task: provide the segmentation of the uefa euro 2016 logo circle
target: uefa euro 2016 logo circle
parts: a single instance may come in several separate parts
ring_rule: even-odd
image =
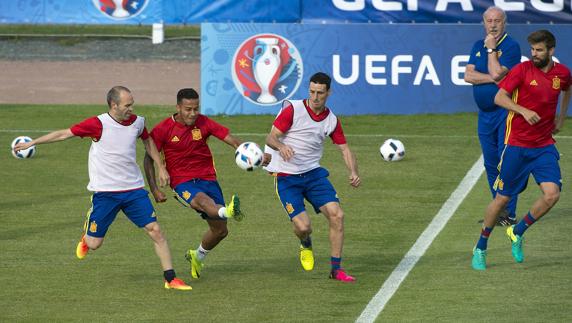
[[[284,37],[274,34],[259,34],[249,38],[242,43],[235,53],[232,63],[232,75],[235,86],[243,96],[252,102],[259,105],[273,105],[288,98],[295,93],[299,86],[303,75],[303,66],[300,54],[296,47]]]
[[[135,17],[142,12],[147,5],[150,0],[92,0],[95,7],[99,9],[103,13],[107,16],[113,19],[117,20],[121,20]]]

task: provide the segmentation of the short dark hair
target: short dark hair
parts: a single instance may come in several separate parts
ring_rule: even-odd
[[[123,86],[113,86],[108,92],[106,97],[108,106],[111,107],[111,104],[114,103],[119,104],[120,102],[120,96],[121,92],[125,92],[130,93],[132,92],[127,88]]]
[[[177,94],[177,104],[179,104],[181,103],[183,99],[198,99],[199,97],[198,93],[192,88],[182,88],[184,89],[180,89]]]
[[[554,36],[550,31],[546,30],[538,30],[533,32],[527,37],[527,39],[529,44],[533,44],[544,43],[548,49],[554,48],[556,44],[556,40]]]
[[[330,76],[325,73],[321,72],[318,72],[311,76],[310,81],[310,83],[323,84],[327,85],[326,86],[326,89],[329,90],[330,88],[331,83],[331,79]]]

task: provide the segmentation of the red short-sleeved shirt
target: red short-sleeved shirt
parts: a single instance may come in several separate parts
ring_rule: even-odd
[[[166,167],[171,179],[171,187],[174,188],[179,184],[193,179],[216,180],[216,172],[212,155],[207,143],[207,140],[211,134],[222,141],[229,133],[228,129],[204,115],[200,115],[193,126],[187,126],[176,121],[173,116],[162,121],[154,127],[150,134],[154,141],[159,151],[163,151],[166,163]]]
[[[499,87],[513,94],[513,100],[521,106],[534,111],[539,115],[541,119],[538,123],[531,125],[520,115],[510,112],[507,121],[507,135],[505,141],[510,145],[525,147],[542,147],[555,143],[551,133],[554,129],[554,120],[557,108],[559,95],[561,91],[567,91],[570,87],[570,70],[564,65],[557,63],[546,73],[534,66],[533,61],[526,61],[515,66],[500,83]]]

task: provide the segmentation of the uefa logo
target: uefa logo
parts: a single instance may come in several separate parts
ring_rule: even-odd
[[[117,20],[122,20],[132,18],[140,14],[145,8],[150,0],[92,0],[95,7],[108,17]]]
[[[235,53],[232,63],[232,75],[235,86],[242,95],[250,101],[258,105],[269,106],[287,99],[296,92],[301,82],[303,74],[303,66],[301,56],[297,48],[287,39],[275,34],[258,34],[247,39],[241,44]]]

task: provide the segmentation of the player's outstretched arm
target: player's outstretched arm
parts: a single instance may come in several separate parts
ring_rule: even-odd
[[[560,112],[555,121],[555,128],[553,132],[555,134],[559,132],[562,128],[565,120],[567,116],[570,100],[571,98],[572,90],[570,87],[567,91],[563,91],[563,94],[562,99],[560,105]]]
[[[350,173],[349,178],[349,182],[352,187],[357,187],[361,184],[361,180],[359,176],[358,170],[357,163],[355,156],[347,144],[341,144],[337,145],[341,152],[346,166]]]
[[[20,142],[14,147],[14,151],[18,152],[18,151],[26,149],[34,145],[44,144],[49,143],[65,140],[74,136],[74,135],[69,128],[55,131],[35,139],[29,142]]]
[[[229,133],[223,140],[226,143],[231,146],[235,149],[242,143],[242,141],[236,137],[235,137]]]

